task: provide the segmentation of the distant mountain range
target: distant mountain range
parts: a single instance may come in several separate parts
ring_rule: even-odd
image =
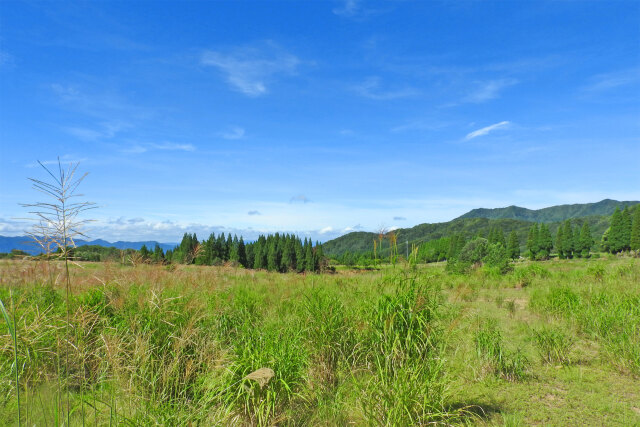
[[[155,241],[146,241],[136,242],[118,241],[113,243],[100,239],[89,241],[75,240],[76,246],[96,245],[106,247],[114,247],[118,249],[134,249],[139,250],[144,244],[152,251],[157,243],[165,251],[169,249],[174,249],[177,243],[159,243]],[[34,255],[42,252],[32,239],[27,236],[20,236],[14,237],[0,236],[0,253],[7,253],[14,249],[21,250]]]
[[[503,208],[487,209],[483,208],[474,209],[456,219],[468,218],[509,219],[515,219],[519,220],[543,223],[547,223],[563,221],[567,219],[601,215],[609,216],[614,212],[616,207],[622,209],[627,206],[637,205],[640,201],[619,201],[606,199],[599,202],[583,204],[560,205],[534,210],[515,206],[511,206]]]
[[[431,224],[427,223],[417,225],[411,228],[395,230],[399,251],[404,254],[407,246],[449,236],[458,233],[462,233],[469,237],[480,234],[486,236],[490,229],[497,226],[502,229],[505,235],[515,229],[522,247],[525,243],[529,229],[534,222],[546,222],[554,236],[559,224],[570,218],[574,224],[580,226],[585,222],[589,223],[593,237],[598,241],[609,226],[610,218],[616,207],[622,208],[626,206],[639,205],[639,201],[618,201],[607,199],[596,203],[552,206],[544,209],[532,210],[515,206],[493,209],[475,209],[451,221]],[[373,240],[377,238],[377,233],[369,232],[352,232],[327,242],[323,244],[324,253],[331,256],[341,255],[347,251],[354,253],[361,253],[373,250]]]

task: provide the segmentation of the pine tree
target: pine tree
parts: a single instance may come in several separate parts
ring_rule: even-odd
[[[632,220],[630,212],[628,207],[625,207],[622,213],[622,217],[621,221],[622,225],[622,244],[625,251],[630,249],[630,244],[632,224]]]
[[[270,271],[278,271],[280,266],[278,258],[277,250],[277,246],[275,238],[267,238],[267,269]]]
[[[640,250],[640,205],[637,205],[634,212],[631,231],[630,236],[630,250]]]
[[[230,243],[229,259],[230,261],[239,263],[238,243],[237,236],[234,236],[234,238]],[[231,240],[231,236],[229,234],[229,240]]]
[[[315,270],[315,265],[314,261],[312,245],[310,241],[306,244],[305,251],[305,271],[312,272]]]
[[[164,261],[165,257],[162,248],[158,245],[160,244],[156,243],[154,248],[153,255],[153,261],[157,263],[165,262]]]
[[[244,267],[247,267],[247,263],[248,263],[246,251],[246,246],[242,237],[240,237],[238,244],[238,255],[240,264]]]
[[[148,249],[145,244],[143,244],[139,251],[141,256],[143,260],[147,260],[150,258],[151,254],[151,253]]]
[[[305,252],[303,247],[302,242],[299,238],[296,238],[295,245],[296,267],[297,272],[299,272],[299,273],[304,271],[305,257]]]
[[[507,250],[508,256],[512,259],[516,260],[515,259],[519,258],[520,254],[520,249],[519,242],[517,234],[515,230],[512,230],[509,236],[509,240]]]
[[[581,257],[588,258],[590,253],[591,248],[594,242],[590,230],[590,228],[587,222],[585,222],[582,227],[580,232],[579,245],[579,249]]]
[[[547,225],[544,223],[540,225],[538,237],[538,251],[537,258],[544,259],[548,259],[550,254],[553,247],[553,243],[551,234]]]
[[[496,237],[497,243],[498,243],[502,244],[506,249],[507,245],[506,239],[502,228],[497,227]]]
[[[539,250],[539,239],[540,241],[539,235],[540,233],[539,226],[536,222],[531,228],[529,232],[527,243],[527,248],[529,251],[529,256],[531,260],[535,260],[538,254]]]
[[[617,207],[613,214],[611,218],[611,224],[609,230],[608,237],[608,241],[609,251],[612,253],[617,253],[623,250],[624,245],[623,240],[624,239],[623,234],[624,234],[623,230],[622,215],[618,207]]]
[[[287,238],[282,246],[283,246],[281,261],[281,271],[286,272],[293,268],[293,252]]]
[[[573,229],[570,220],[566,220],[564,224],[563,235],[563,251],[566,258],[572,258],[574,250],[574,238]]]
[[[556,238],[555,246],[558,254],[558,258],[561,259],[565,259],[566,257],[564,250],[564,243],[563,226],[564,225],[560,224],[557,231]]]

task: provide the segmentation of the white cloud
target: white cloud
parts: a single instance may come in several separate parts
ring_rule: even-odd
[[[243,128],[236,126],[233,127],[227,131],[220,134],[222,138],[229,140],[238,140],[243,138],[245,134],[245,130]]]
[[[271,82],[277,75],[294,75],[300,62],[297,57],[286,52],[271,42],[266,42],[254,47],[241,47],[230,53],[208,50],[201,55],[201,64],[208,66],[213,66],[226,75],[227,82],[235,89],[248,96],[255,97],[263,95],[268,92],[267,84]]]
[[[465,102],[476,103],[480,103],[497,98],[502,90],[510,86],[514,85],[519,82],[514,79],[501,79],[497,80],[493,80],[481,83],[476,89],[464,99]]]
[[[470,133],[466,135],[465,139],[468,140],[481,136],[487,135],[489,133],[495,130],[507,127],[511,123],[508,121],[503,121],[498,123],[479,129]]]
[[[329,226],[322,228],[319,232],[319,234],[324,234],[332,232],[334,230],[333,227]]]
[[[375,75],[366,79],[363,83],[353,86],[353,90],[360,95],[364,97],[376,100],[388,100],[409,97],[418,95],[419,93],[416,89],[408,87],[402,88],[384,89],[382,86],[381,79]]]

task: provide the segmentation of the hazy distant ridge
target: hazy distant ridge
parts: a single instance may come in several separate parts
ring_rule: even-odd
[[[173,249],[178,244],[172,243],[160,243],[153,241],[130,242],[124,241],[110,242],[100,239],[89,241],[75,240],[76,246],[97,245],[107,247],[114,247],[118,249],[134,249],[138,250],[145,244],[151,251],[155,247],[156,243],[165,251],[169,249]],[[37,254],[42,252],[32,239],[27,236],[20,236],[14,237],[0,236],[0,253],[7,253],[14,249],[22,250],[31,254]]]

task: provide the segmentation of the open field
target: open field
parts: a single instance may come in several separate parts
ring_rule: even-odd
[[[17,355],[7,325],[3,322],[0,337],[0,425],[16,425],[19,406],[22,423],[30,425],[116,425],[227,425],[231,424],[334,425],[404,425],[429,423],[483,425],[640,425],[640,259],[613,258],[517,263],[514,271],[502,276],[480,268],[469,275],[447,275],[442,264],[366,271],[339,270],[333,275],[280,274],[221,267],[139,265],[134,268],[111,263],[85,263],[73,268],[69,302],[66,298],[62,266],[30,261],[0,261],[0,297],[6,308],[9,323],[16,325]],[[20,385],[20,404],[15,383],[16,358]]]

